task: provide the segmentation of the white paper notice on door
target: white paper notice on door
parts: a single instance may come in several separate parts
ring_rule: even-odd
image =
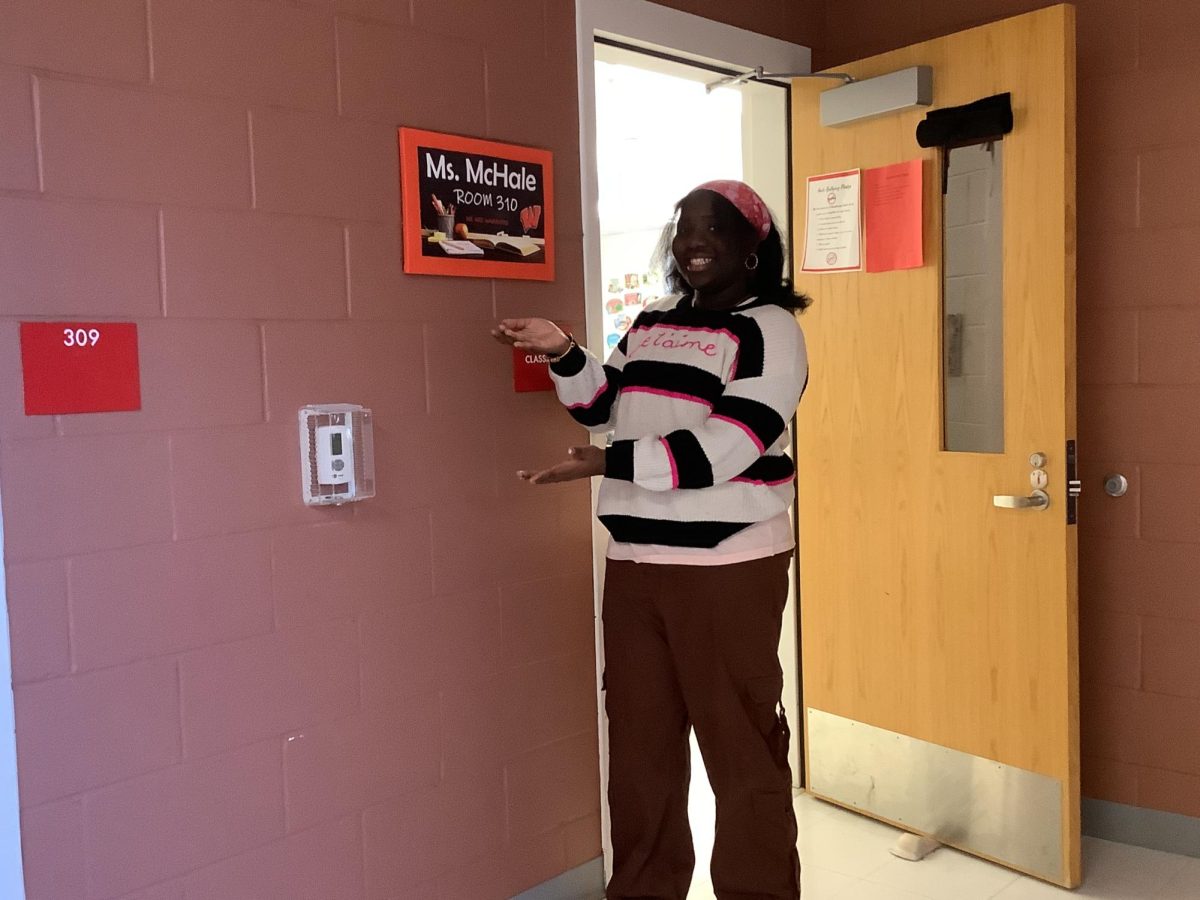
[[[807,180],[807,216],[802,270],[806,272],[840,272],[861,270],[862,264],[861,169],[811,176]]]

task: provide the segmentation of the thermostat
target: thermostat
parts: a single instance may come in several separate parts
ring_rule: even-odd
[[[372,415],[369,409],[353,404],[308,405],[299,411],[302,487],[304,502],[308,505],[339,504],[371,498],[375,493]]]
[[[353,478],[352,452],[354,444],[352,428],[348,426],[323,425],[316,427],[317,474],[318,483],[322,485],[333,485],[352,482]],[[347,460],[351,461],[351,465],[347,465]]]

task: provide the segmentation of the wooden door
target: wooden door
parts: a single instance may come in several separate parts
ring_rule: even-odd
[[[934,108],[955,106],[1010,91],[1016,125],[1002,142],[1003,452],[959,452],[944,449],[941,151],[920,149],[913,134],[928,109],[920,108],[837,127],[820,126],[819,95],[830,82],[798,79],[793,88],[793,167],[797,228],[805,221],[805,177],[921,158],[925,159],[924,267],[883,273],[813,274],[796,271],[797,285],[817,301],[801,318],[811,359],[811,382],[798,412],[800,585],[807,786],[815,794],[1056,883],[1072,887],[1080,882],[1079,827],[1076,528],[1068,521],[1068,444],[1075,436],[1074,319],[1074,10],[1060,5],[839,67],[860,80],[918,65],[933,67]],[[1050,503],[1046,510],[998,508],[994,496],[1031,494],[1031,453],[1045,453]]]

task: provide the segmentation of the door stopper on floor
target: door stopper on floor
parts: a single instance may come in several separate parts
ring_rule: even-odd
[[[942,845],[935,839],[925,836],[909,833],[902,833],[889,851],[893,855],[909,861],[920,861]]]

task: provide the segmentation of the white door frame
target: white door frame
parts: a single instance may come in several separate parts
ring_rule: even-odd
[[[602,359],[606,354],[603,344],[600,232],[598,205],[598,181],[594,38],[601,35],[637,47],[664,52],[680,58],[747,71],[761,65],[767,72],[811,72],[811,49],[642,0],[576,0],[577,54],[580,125],[580,146],[586,322],[590,349]],[[781,656],[784,660],[784,701],[798,730],[801,719],[798,704],[798,663],[795,620],[796,608],[792,602],[790,616],[785,616]],[[608,777],[607,738],[602,694],[597,695],[600,761],[602,837],[606,876],[611,873],[611,849],[606,788]],[[600,634],[601,592],[607,534],[599,524],[593,526],[594,605],[596,628],[597,686],[604,668]],[[792,741],[792,772],[799,772],[799,740]],[[591,498],[595,506],[595,482]]]

